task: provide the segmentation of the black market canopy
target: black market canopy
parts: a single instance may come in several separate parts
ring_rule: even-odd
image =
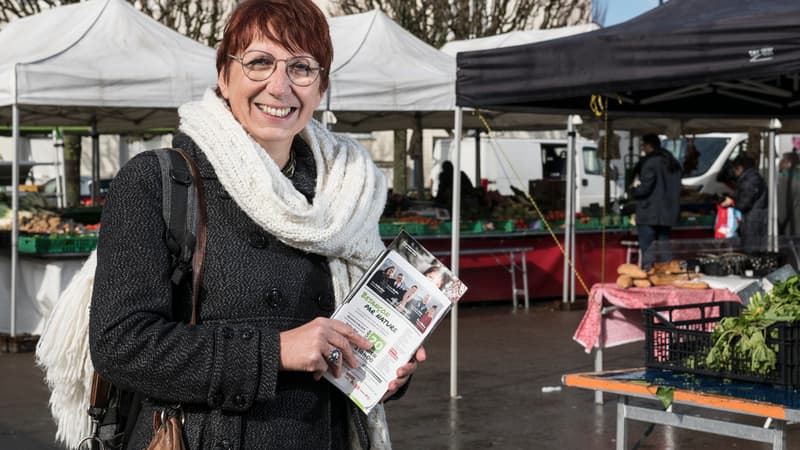
[[[611,116],[762,118],[800,118],[800,0],[671,0],[665,4],[631,20],[609,28],[540,43],[457,54],[456,102],[459,106],[502,110],[556,113],[587,113],[591,95],[602,94],[611,98],[609,112]]]

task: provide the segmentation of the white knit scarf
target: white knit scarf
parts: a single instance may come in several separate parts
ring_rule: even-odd
[[[373,163],[366,149],[352,139],[333,134],[312,118],[300,135],[313,152],[317,175],[313,203],[309,203],[303,194],[297,191],[266,151],[248,135],[223,102],[213,91],[208,90],[202,100],[185,104],[179,108],[180,127],[201,149],[213,167],[220,182],[240,208],[259,226],[289,246],[328,257],[333,282],[336,304],[340,304],[351,288],[384,247],[379,234],[378,223],[386,201],[386,179]],[[391,448],[383,407],[379,405],[367,416],[372,448],[385,449]]]

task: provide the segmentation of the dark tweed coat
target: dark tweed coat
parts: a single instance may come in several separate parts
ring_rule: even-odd
[[[170,277],[170,254],[164,241],[165,225],[162,216],[162,191],[158,160],[152,151],[138,155],[122,168],[112,184],[103,213],[98,250],[98,265],[91,308],[90,341],[93,364],[104,377],[121,387],[142,393],[146,397],[128,448],[143,449],[151,437],[153,411],[163,404],[181,404],[185,412],[184,436],[190,449],[315,449],[348,447],[348,420],[354,419],[363,448],[368,446],[365,417],[339,391],[324,380],[314,381],[310,373],[279,371],[279,332],[304,324],[317,316],[329,316],[334,308],[333,289],[326,258],[290,248],[257,226],[225,192],[206,157],[188,137],[178,134],[173,144],[192,154],[200,170],[207,204],[207,246],[198,327],[186,324],[189,301],[187,289],[177,289],[175,302]],[[312,200],[316,173],[311,152],[299,138],[295,142],[297,169],[292,179],[296,188]]]

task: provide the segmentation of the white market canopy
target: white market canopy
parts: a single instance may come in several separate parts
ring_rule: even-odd
[[[452,112],[455,107],[455,59],[422,41],[396,23],[381,11],[375,10],[369,12],[329,18],[330,33],[334,46],[334,57],[330,73],[330,86],[318,109],[335,112],[336,118],[335,129],[346,131],[360,131],[384,129],[413,128],[415,124],[415,116],[429,120],[439,112],[447,111],[443,123],[452,123]],[[425,121],[425,127],[437,127]]]
[[[333,112],[336,118],[334,129],[338,131],[366,131],[421,127],[452,129],[454,125],[456,65],[455,58],[423,42],[379,10],[364,13],[330,18],[329,23],[334,49],[334,56],[330,76],[330,85],[327,95],[322,101],[319,110]],[[552,115],[508,112],[482,111],[483,115],[494,128],[520,130],[543,129],[549,130],[563,128],[566,121],[565,115]],[[468,114],[464,116],[464,127],[483,129],[483,125],[476,115]]]
[[[60,7],[9,23],[0,33],[0,119],[3,125],[11,125],[11,104],[19,105],[20,125],[89,125],[95,119],[99,133],[158,127],[173,127],[177,125],[176,109],[180,104],[201,97],[205,89],[216,84],[215,50],[178,33],[140,12],[123,0],[93,0]]]

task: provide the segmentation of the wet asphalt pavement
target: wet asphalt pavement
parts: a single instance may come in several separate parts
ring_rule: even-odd
[[[402,400],[387,404],[387,408],[394,449],[614,449],[616,432],[616,401],[609,395],[604,405],[595,405],[593,391],[565,387],[553,392],[542,392],[542,387],[560,387],[562,374],[591,371],[593,359],[571,338],[584,311],[559,311],[550,303],[538,303],[528,312],[511,313],[510,304],[462,305],[459,310],[459,343],[458,400],[450,400],[450,324],[447,320],[435,331],[427,345],[428,361],[421,366],[407,395]],[[0,450],[48,450],[61,448],[52,443],[55,429],[47,408],[47,391],[38,368],[34,366],[32,354],[0,353]],[[657,425],[652,434],[641,443],[639,449],[770,449],[769,445]],[[605,369],[643,366],[642,343],[636,343],[606,350]],[[628,442],[632,447],[647,428],[645,423],[630,422]],[[788,448],[800,448],[800,425],[789,425]],[[706,413],[705,417],[729,419],[733,416],[722,413]],[[759,419],[744,417],[746,423],[761,425]],[[684,407],[683,412],[697,411]]]

